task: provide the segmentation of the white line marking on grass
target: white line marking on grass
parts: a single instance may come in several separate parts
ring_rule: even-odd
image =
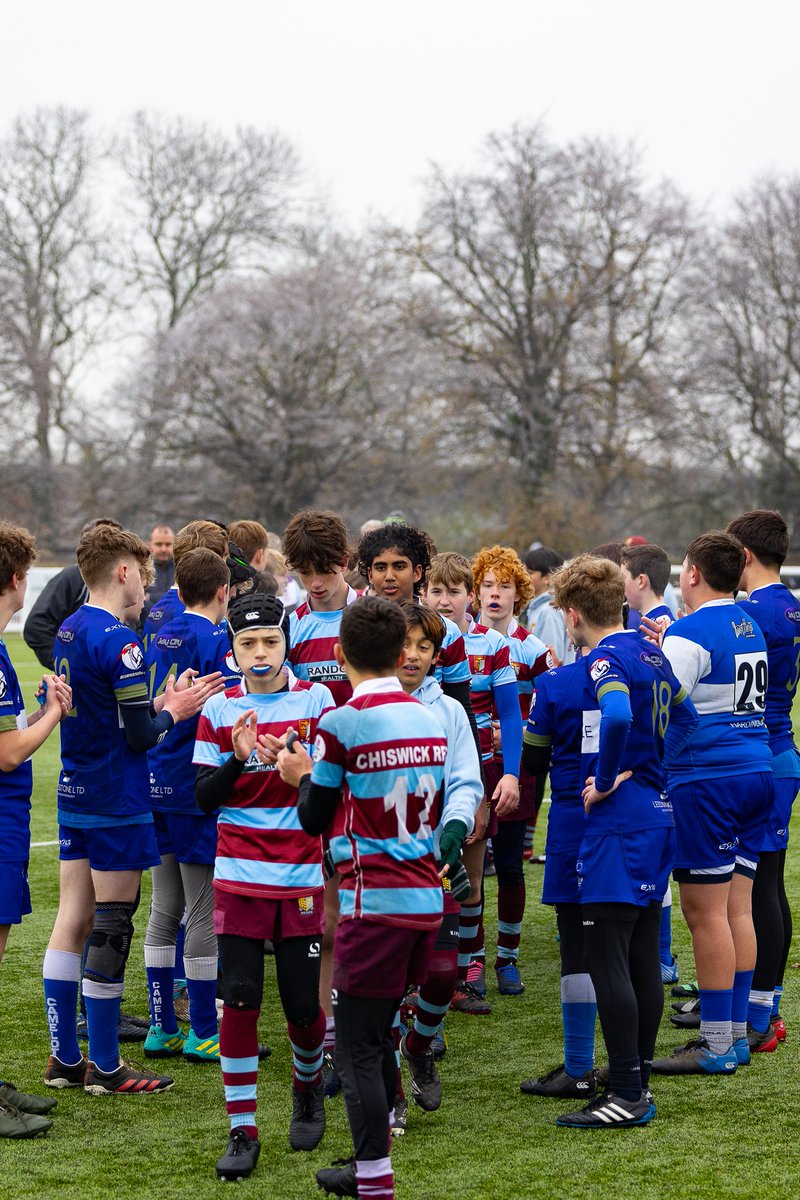
[[[48,847],[58,846],[60,841],[56,840],[56,841],[31,842],[31,848]]]

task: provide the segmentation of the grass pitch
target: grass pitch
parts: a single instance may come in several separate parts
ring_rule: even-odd
[[[491,986],[492,1016],[482,1019],[450,1013],[446,1023],[450,1049],[441,1064],[445,1100],[439,1113],[427,1114],[411,1106],[408,1132],[392,1148],[398,1196],[406,1200],[600,1200],[649,1200],[800,1197],[800,963],[800,946],[795,942],[787,973],[783,1011],[789,1030],[787,1043],[729,1078],[653,1079],[658,1118],[644,1129],[579,1132],[555,1128],[554,1118],[573,1104],[521,1096],[518,1082],[560,1063],[559,957],[552,911],[540,905],[541,867],[527,866],[528,899],[521,964],[527,990],[521,998],[499,997]],[[76,1090],[61,1091],[52,1129],[46,1137],[17,1142],[0,1140],[0,1196],[24,1200],[30,1197],[202,1199],[220,1194],[213,1165],[227,1143],[227,1124],[218,1069],[179,1062],[166,1068],[177,1079],[174,1089],[163,1096],[98,1098]],[[1,1071],[23,1089],[44,1092],[41,1080],[48,1053],[40,968],[58,900],[55,792],[59,763],[57,734],[36,754],[30,878],[35,913],[12,931],[0,971]],[[351,1151],[342,1098],[327,1103],[328,1129],[320,1149],[311,1154],[293,1153],[288,1146],[291,1062],[269,958],[260,1033],[274,1051],[259,1073],[259,1113],[262,1153],[256,1173],[240,1186],[242,1196],[295,1200],[317,1195],[314,1171]],[[125,1008],[145,1015],[147,998],[142,952],[150,880],[146,874],[127,977]],[[41,674],[30,652],[17,635],[7,643],[28,697]],[[694,974],[689,939],[676,904],[673,941],[684,980]],[[795,912],[800,898],[797,845],[790,848],[789,895]],[[658,1050],[662,1054],[685,1039],[668,1023],[668,998]],[[487,881],[487,943],[490,954],[495,932],[496,888]],[[598,1029],[598,1062],[605,1059]]]

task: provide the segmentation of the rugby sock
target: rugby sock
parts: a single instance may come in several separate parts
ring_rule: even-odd
[[[523,917],[524,915],[526,894],[524,881],[517,884],[509,884],[498,881],[498,930],[496,968],[518,959]]]
[[[564,1042],[565,1071],[576,1079],[594,1067],[594,1044],[597,1007],[594,986],[588,973],[561,976],[561,1001]]]
[[[151,1016],[151,1024],[162,1029],[166,1034],[175,1034],[178,1029],[173,1002],[176,949],[174,945],[144,945],[144,957],[149,993]]]
[[[103,1072],[110,1073],[116,1070],[120,1061],[118,1037],[119,1017],[121,1005],[121,984],[104,984],[84,979],[83,991],[86,1008],[89,1042],[89,1059]],[[119,990],[117,996],[112,993]]]
[[[430,963],[427,979],[419,990],[416,1016],[413,1027],[408,1034],[406,1043],[410,1052],[415,1055],[425,1053],[430,1046],[440,1023],[448,1010],[457,983],[457,954],[455,949],[435,951]]]
[[[660,962],[666,966],[672,966],[671,929],[671,920],[672,898],[671,888],[669,882],[662,902],[659,943],[660,951]]]
[[[700,1037],[706,1040],[712,1052],[716,1054],[725,1054],[730,1048],[733,1042],[731,1021],[733,989],[713,990],[699,988],[699,995],[701,1016]]]
[[[185,958],[186,984],[188,992],[191,1027],[197,1037],[202,1040],[216,1036],[218,1024],[216,1002],[217,958],[209,956],[201,958]]]
[[[772,1011],[771,1013],[772,1017],[778,1017],[780,1014],[780,1005],[783,992],[783,985],[777,985],[774,990],[772,1004]]]
[[[747,1037],[748,1006],[754,971],[752,969],[748,971],[736,971],[734,978],[731,1013],[732,1019],[732,1040],[735,1041]]]
[[[325,1052],[333,1054],[335,1049],[335,1021],[333,1016],[326,1016],[326,1025],[323,1046]]]
[[[321,1080],[323,1063],[323,1047],[325,1031],[325,1015],[321,1007],[312,1026],[301,1027],[287,1021],[287,1025],[293,1060],[293,1086],[298,1090],[310,1090]]]
[[[452,986],[447,1002],[442,1005],[431,1003],[420,994],[418,1000],[417,1011],[413,1027],[407,1034],[406,1043],[409,1052],[413,1055],[420,1055],[427,1052],[436,1034],[438,1027],[448,1010],[452,992]]]
[[[394,1173],[391,1166],[390,1157],[376,1160],[356,1160],[355,1165],[356,1169],[357,1191],[360,1200],[394,1200]]]
[[[524,840],[524,847],[523,852],[524,856],[530,857],[532,853],[536,826],[536,820],[527,822]]]
[[[186,924],[186,913],[185,910],[176,937],[174,967],[173,992],[176,996],[187,984],[186,967],[184,961],[184,951]]]
[[[472,959],[478,957],[483,957],[485,953],[483,941],[483,930],[482,919],[483,905],[481,901],[475,905],[461,905],[459,927],[458,976],[459,981],[465,981],[467,976],[467,970]]]
[[[257,1024],[260,1010],[236,1008],[224,1005],[220,1032],[221,1067],[226,1103],[231,1129],[244,1128],[250,1137],[257,1138],[256,1105],[258,1062],[258,1047]]]
[[[82,1054],[77,1041],[76,1016],[81,975],[81,956],[70,952],[48,949],[45,953],[43,967],[43,981],[46,1010],[52,1054],[64,1064],[73,1065],[81,1061]]]
[[[642,1091],[642,1079],[639,1055],[631,1057],[615,1057],[609,1059],[609,1081],[608,1090],[621,1098],[634,1102],[640,1099]]]
[[[773,991],[762,991],[751,989],[749,993],[749,999],[747,1009],[747,1022],[755,1029],[760,1032],[764,1032],[768,1029],[772,1013],[773,997]]]

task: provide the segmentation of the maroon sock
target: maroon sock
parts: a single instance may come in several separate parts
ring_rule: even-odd
[[[409,1052],[415,1055],[424,1054],[430,1047],[439,1024],[448,1010],[457,983],[457,953],[454,949],[436,951],[431,962],[427,978],[419,993],[414,1025],[407,1035],[406,1044]]]
[[[316,1019],[312,1025],[303,1027],[287,1022],[287,1028],[293,1056],[293,1085],[299,1090],[309,1090],[319,1082],[322,1076],[323,1049],[326,1025],[324,1012],[320,1006]]]
[[[226,1099],[226,1107],[232,1129],[242,1128],[254,1139],[257,1135],[255,1115],[258,1060],[258,1044],[257,1025],[259,1010],[224,1006],[220,1032],[220,1052],[222,1060],[222,1076]],[[246,1096],[242,1098],[241,1088],[246,1088]]]
[[[516,961],[518,957],[525,903],[525,886],[524,882],[517,884],[503,884],[498,882],[498,933],[496,966],[512,961]]]

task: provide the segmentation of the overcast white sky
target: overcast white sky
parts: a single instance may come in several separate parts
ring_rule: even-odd
[[[140,0],[136,3],[46,0],[27,4],[3,5],[0,59],[0,127],[22,108],[60,103],[88,108],[103,123],[144,106],[207,120],[229,129],[245,123],[278,128],[294,141],[308,169],[343,218],[356,225],[371,211],[410,222],[418,209],[421,183],[431,159],[453,168],[470,166],[487,132],[544,116],[553,137],[564,139],[585,134],[634,138],[643,150],[651,175],[668,175],[701,202],[720,207],[759,170],[800,171],[797,49],[800,42],[800,7],[795,0],[565,0],[459,0],[293,0],[278,4],[268,0]]]

